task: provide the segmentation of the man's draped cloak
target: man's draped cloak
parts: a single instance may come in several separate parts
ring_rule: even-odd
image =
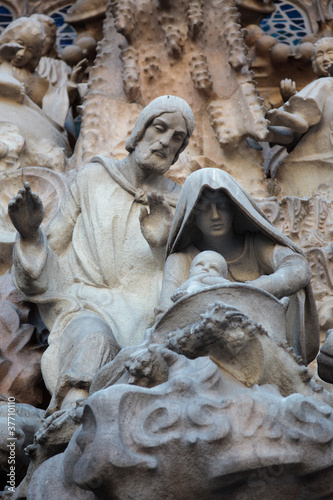
[[[49,346],[42,359],[43,375],[51,393],[60,368],[55,367],[60,340],[64,329],[70,320],[85,310],[94,311],[107,322],[120,346],[139,344],[143,338],[145,329],[153,323],[154,309],[158,302],[164,265],[164,248],[152,249],[142,235],[139,220],[140,209],[147,201],[147,193],[130,185],[116,165],[116,161],[99,156],[95,158],[79,172],[58,212],[46,230],[47,238],[43,231],[37,244],[30,244],[18,237],[14,251],[14,278],[17,285],[30,301],[37,303],[44,321],[50,330]],[[175,207],[178,191],[176,187],[164,198]]]

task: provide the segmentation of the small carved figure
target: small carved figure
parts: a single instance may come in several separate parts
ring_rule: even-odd
[[[168,379],[169,369],[168,364],[164,358],[169,356],[163,356],[165,349],[160,345],[151,344],[148,348],[139,349],[133,353],[125,363],[126,373],[126,381],[123,376],[117,383],[122,383],[126,382],[133,385],[139,385],[143,387],[153,387],[167,381]]]
[[[296,166],[300,166],[302,170],[299,175],[300,178],[291,194],[300,196],[312,194],[298,186],[305,178],[309,186],[317,181],[315,188],[320,184],[320,177],[317,172],[312,183],[311,174],[318,167],[322,172],[322,182],[327,182],[333,163],[333,157],[331,137],[332,133],[333,89],[333,79],[330,74],[330,68],[333,62],[333,37],[331,38],[322,38],[313,45],[312,60],[313,70],[320,78],[312,82],[297,93],[294,82],[283,80],[281,89],[284,98],[290,98],[281,108],[269,110],[268,115],[271,123],[269,141],[274,143],[287,145],[288,157],[284,162],[288,167],[291,177],[297,176]],[[280,126],[284,131],[282,136],[279,132]]]
[[[163,175],[186,147],[194,127],[193,113],[187,103],[178,97],[164,96],[154,100],[141,112],[133,131],[126,144],[129,155],[119,162],[100,156],[81,169],[61,207],[45,233],[40,227],[44,214],[43,201],[26,184],[9,204],[10,217],[19,234],[14,252],[15,281],[28,299],[38,304],[43,319],[50,331],[49,346],[42,359],[42,372],[48,388],[53,395],[53,410],[65,405],[70,406],[79,398],[87,395],[91,381],[98,369],[113,358],[121,346],[140,344],[146,328],[153,323],[153,308],[157,305],[163,269],[163,254],[172,218],[171,205],[175,206],[180,188]]]
[[[0,60],[2,73],[11,73],[13,77],[23,84],[26,95],[42,109],[47,116],[63,127],[70,107],[70,102],[74,102],[78,95],[78,84],[81,80],[88,61],[82,57],[80,61],[72,70],[65,62],[53,57],[56,53],[55,47],[56,35],[56,24],[51,17],[40,14],[36,14],[28,18],[23,17],[11,23],[0,37]]]
[[[200,253],[193,259],[190,267],[189,278],[178,288],[174,292],[171,297],[172,301],[175,302],[181,298],[189,294],[198,292],[204,288],[214,285],[227,282],[228,269],[226,261],[222,255],[216,252],[207,250]]]
[[[319,330],[317,314],[310,284],[311,270],[301,251],[292,241],[277,230],[259,210],[252,199],[230,175],[220,170],[208,168],[193,173],[186,180],[179,198],[167,246],[167,255],[159,307],[155,309],[158,317],[172,306],[171,295],[188,277],[192,261],[203,250],[213,250],[224,256],[228,265],[228,279],[235,282],[246,283],[264,290],[279,299],[286,297],[290,298],[286,323],[287,329],[286,334],[288,342],[307,364],[316,356],[319,345]]]
[[[49,82],[49,87],[43,99],[42,107],[44,112],[58,124],[64,127],[66,121],[66,128],[75,136],[73,120],[73,116],[68,114],[72,104],[78,99],[79,94],[78,89],[78,85],[82,79],[88,61],[83,54],[82,49],[78,48],[80,52],[81,56],[75,65],[73,69],[63,60],[57,58],[56,41],[56,34],[57,26],[55,21],[49,16],[42,14],[33,14],[32,18],[37,20],[42,26],[45,32],[46,37],[41,58],[38,65],[37,70],[38,74]]]
[[[36,70],[42,54],[42,50],[46,39],[45,32],[42,25],[36,19],[24,17],[22,17],[9,24],[0,38],[0,71],[7,71],[7,66],[10,62],[12,75],[20,82],[24,85],[25,93],[41,108],[44,96],[48,89],[49,85],[48,81],[40,76]]]

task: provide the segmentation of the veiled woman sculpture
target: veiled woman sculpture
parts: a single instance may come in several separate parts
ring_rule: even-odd
[[[317,314],[310,284],[311,270],[301,251],[293,242],[274,227],[256,206],[252,199],[230,175],[222,170],[207,168],[198,171],[189,176],[184,185],[180,195],[169,237],[162,289],[157,315],[165,311],[172,306],[171,295],[188,278],[191,262],[201,251],[213,250],[224,256],[228,265],[228,279],[233,282],[246,283],[269,293],[279,299],[289,297],[290,302],[286,316],[286,339],[307,364],[312,361],[318,352],[319,332]]]

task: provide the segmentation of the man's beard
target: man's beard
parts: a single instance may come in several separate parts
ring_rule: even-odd
[[[153,172],[158,173],[162,175],[167,172],[171,165],[173,158],[171,161],[166,148],[162,148],[158,143],[152,145],[147,148],[143,143],[139,142],[135,148],[134,153],[135,160],[137,164],[142,170],[153,173]],[[165,154],[165,158],[159,156],[158,151],[161,155]]]

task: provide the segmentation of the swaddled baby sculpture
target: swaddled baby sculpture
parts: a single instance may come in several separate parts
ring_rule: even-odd
[[[186,295],[197,292],[209,286],[225,283],[227,280],[228,269],[226,261],[223,256],[216,252],[207,250],[197,255],[193,260],[191,264],[188,281],[186,281],[172,294],[171,299],[175,302]]]

